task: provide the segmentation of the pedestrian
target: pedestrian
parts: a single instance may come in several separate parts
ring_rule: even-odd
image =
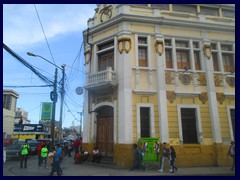
[[[82,137],[80,137],[79,144],[79,152],[82,152],[83,148],[83,142]]]
[[[95,147],[93,150],[93,158],[92,162],[96,162],[95,161],[98,163],[100,163],[101,158],[101,154],[99,149],[97,148],[99,147]]]
[[[48,150],[45,144],[42,146],[41,153],[41,160],[43,161],[41,161],[45,168],[47,167],[47,162]]]
[[[27,163],[29,151],[30,147],[28,143],[28,140],[25,140],[25,143],[22,145],[21,150],[21,155],[20,164],[20,168],[23,168],[23,161],[24,163],[24,168],[27,168]]]
[[[89,153],[87,151],[83,150],[83,160],[84,162],[88,162],[89,160]]]
[[[162,155],[161,169],[157,171],[163,172],[164,170],[164,165],[165,161],[168,161],[169,159],[169,150],[167,146],[167,143],[165,142],[163,142]]]
[[[37,148],[38,158],[38,166],[41,167],[42,161],[41,156],[41,152],[42,146],[45,144],[41,141],[38,146]]]
[[[78,150],[79,152],[79,146],[80,142],[79,139],[76,139],[73,143],[73,144],[75,151],[75,155]]]
[[[175,172],[173,171],[177,171],[177,167],[173,165],[175,164],[174,163],[176,158],[176,153],[174,148],[172,147],[174,146],[170,146],[170,153],[169,151],[170,157],[170,164],[171,168],[170,172],[173,173]]]
[[[228,156],[232,158],[232,165],[231,170],[233,171],[235,168],[235,142],[233,141],[231,141],[231,144],[228,151]]]
[[[141,152],[138,148],[138,145],[137,144],[133,144],[134,152],[134,158],[132,166],[130,170],[131,171],[135,170],[137,166],[138,167],[141,169],[143,170],[141,171],[145,171],[145,168],[142,164],[142,156]]]
[[[78,150],[75,154],[74,160],[74,164],[81,164],[83,160],[81,156],[81,154]]]
[[[59,176],[63,175],[62,174],[60,166],[60,162],[61,150],[60,144],[57,144],[55,148],[56,150],[56,151],[53,156],[54,156],[53,164],[52,169],[50,173],[50,176],[53,176],[54,172],[57,172],[58,177]]]

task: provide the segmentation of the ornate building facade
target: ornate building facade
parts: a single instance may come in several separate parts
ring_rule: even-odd
[[[101,4],[96,7],[94,17],[88,20],[88,29],[83,32],[85,53],[86,77],[84,101],[84,124],[83,133],[84,149],[91,151],[97,145],[105,156],[113,157],[114,164],[124,167],[130,167],[132,160],[132,144],[138,142],[138,138],[151,137],[157,137],[161,143],[166,142],[174,146],[178,155],[177,166],[227,166],[229,162],[227,151],[231,140],[235,139],[235,5],[204,4]]]

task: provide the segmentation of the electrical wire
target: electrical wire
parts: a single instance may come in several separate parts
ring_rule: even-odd
[[[50,46],[47,39],[43,26],[41,22],[41,21],[37,8],[35,4],[34,5],[38,19],[42,29],[46,42],[50,53],[54,64],[56,65],[55,61],[53,57],[52,50],[51,52]]]

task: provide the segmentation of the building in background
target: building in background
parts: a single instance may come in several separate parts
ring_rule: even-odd
[[[175,148],[178,157],[176,162],[176,166],[225,166],[229,164],[229,159],[227,155],[227,151],[231,140],[235,141],[235,6],[218,4],[108,4],[101,4],[96,7],[94,17],[88,20],[88,29],[83,32],[84,40],[86,71],[86,79],[84,101],[84,122],[83,135],[84,149],[91,151],[97,145],[104,156],[112,157],[115,164],[119,166],[130,167],[133,153],[132,144],[138,142],[139,138],[159,138],[160,143],[165,142],[170,143]]]
[[[15,120],[14,124],[18,124],[22,119],[22,124],[30,124],[30,120],[28,120],[28,112],[27,112],[22,108],[17,108],[17,110],[15,114]]]
[[[17,99],[19,96],[20,95],[16,92],[12,90],[8,89],[3,89],[3,138],[10,138],[13,132],[13,130],[15,119],[15,113],[16,109]]]

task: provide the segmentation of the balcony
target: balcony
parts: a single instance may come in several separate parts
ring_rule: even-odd
[[[112,88],[116,87],[118,83],[117,82],[117,76],[116,72],[112,71],[112,68],[110,67],[106,67],[108,68],[104,71],[101,71],[94,74],[90,74],[86,76],[86,84],[85,89],[92,91],[102,90],[103,89]]]

